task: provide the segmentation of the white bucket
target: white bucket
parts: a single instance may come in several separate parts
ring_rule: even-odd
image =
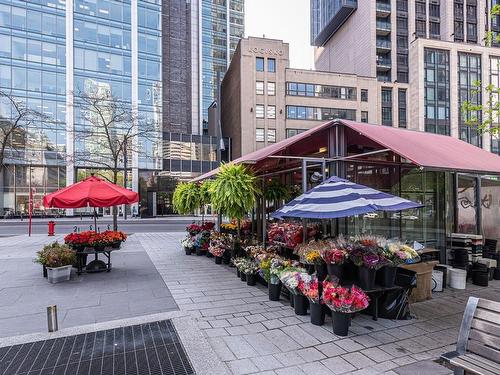
[[[432,292],[442,292],[443,290],[443,278],[444,276],[442,271],[437,270],[433,270],[432,275],[432,281],[431,288]]]
[[[444,285],[444,279],[443,282],[443,286],[449,286],[450,284],[450,280],[451,276],[450,271],[453,267],[451,265],[441,264],[436,265],[440,267],[445,267],[447,268],[446,277],[446,285]]]
[[[453,268],[448,271],[450,274],[450,287],[456,289],[465,289],[466,287],[466,280],[467,272],[464,270],[456,268]]]

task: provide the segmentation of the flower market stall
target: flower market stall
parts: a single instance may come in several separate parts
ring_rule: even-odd
[[[65,238],[65,243],[75,251],[77,272],[79,275],[83,272],[95,272],[110,271],[112,267],[111,262],[111,252],[120,248],[121,244],[127,237],[125,233],[117,231],[112,231],[108,230],[100,233],[97,224],[97,215],[94,207],[108,207],[124,204],[132,204],[138,202],[139,197],[137,193],[111,183],[92,175],[84,180],[45,196],[44,201],[44,207],[70,208],[93,207],[94,209],[94,230],[77,233],[68,234]],[[87,264],[87,259],[88,255],[94,255],[94,260]],[[101,254],[105,257],[106,262],[98,259]]]

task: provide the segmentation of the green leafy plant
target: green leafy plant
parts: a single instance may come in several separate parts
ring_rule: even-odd
[[[280,181],[274,179],[266,185],[265,193],[265,197],[268,201],[272,201],[274,202],[286,200],[290,197],[290,192],[287,186],[283,185]]]
[[[41,250],[37,252],[37,256],[34,261],[47,267],[54,268],[70,265],[74,263],[76,259],[75,251],[74,251],[68,246],[64,244],[59,244],[58,242],[54,242],[54,243],[47,245]]]
[[[175,211],[181,214],[189,214],[196,210],[196,209],[200,207],[200,190],[198,184],[194,183],[179,183],[174,191],[172,201]]]
[[[230,163],[221,165],[220,171],[215,180],[211,184],[210,189],[212,204],[217,212],[224,214],[231,218],[235,218],[238,223],[238,238],[240,234],[240,226],[241,220],[245,215],[249,211],[254,207],[256,197],[260,192],[256,185],[256,180],[253,174],[245,166]]]

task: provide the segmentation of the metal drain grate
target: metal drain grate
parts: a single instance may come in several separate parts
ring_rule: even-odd
[[[108,330],[0,348],[0,375],[6,375],[154,375],[186,375],[194,373],[178,336],[170,320],[162,321]]]

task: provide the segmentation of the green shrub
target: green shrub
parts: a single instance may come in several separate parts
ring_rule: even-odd
[[[37,256],[34,261],[47,267],[54,268],[65,266],[75,263],[76,257],[75,252],[71,248],[66,245],[55,242],[54,243],[47,245],[41,250],[37,252]]]

